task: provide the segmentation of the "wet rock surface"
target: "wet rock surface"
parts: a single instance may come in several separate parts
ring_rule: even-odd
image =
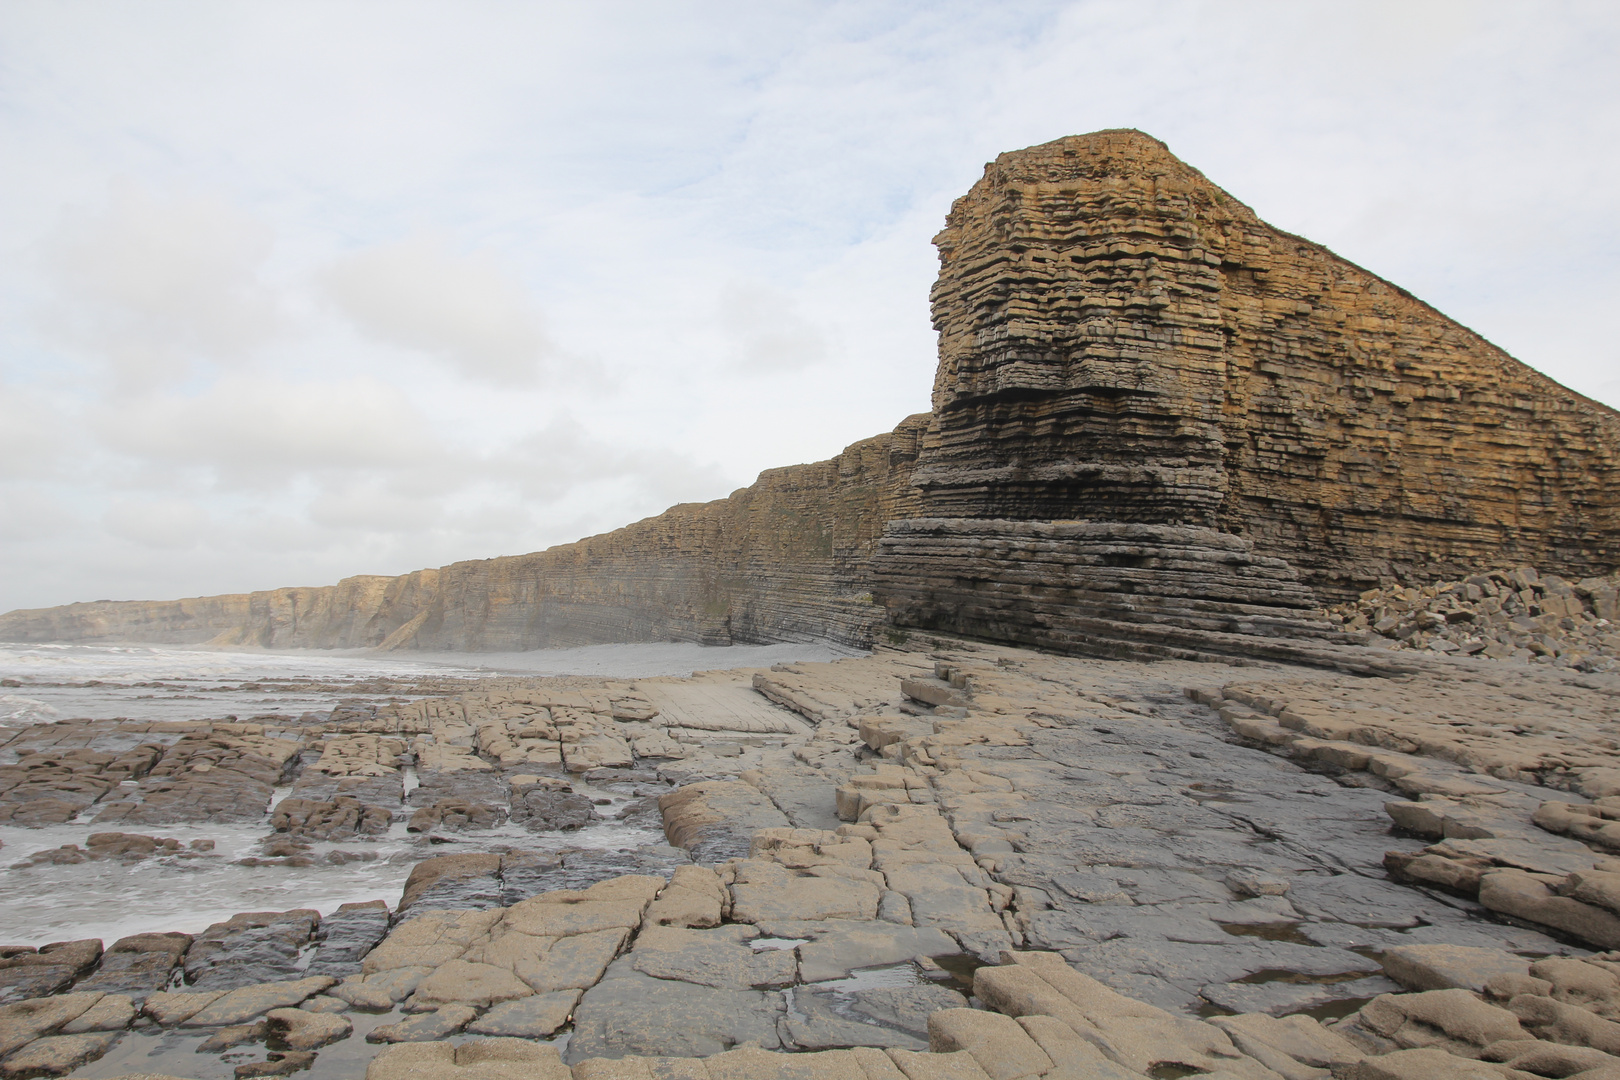
[[[939,639],[862,659],[704,677],[754,696],[762,715],[791,714],[796,734],[700,730],[679,689],[652,718],[615,716],[655,708],[663,683],[638,680],[636,695],[582,685],[349,709],[340,721],[228,735],[293,745],[257,859],[298,872],[322,857],[328,809],[390,805],[388,829],[405,836],[412,816],[451,801],[499,807],[504,823],[438,821],[418,835],[423,854],[487,834],[502,844],[419,859],[396,902],[236,915],[193,936],[149,934],[0,954],[0,1038],[14,1032],[0,1068],[107,1077],[204,1060],[232,1074],[382,1075],[449,1047],[448,1070],[478,1074],[447,1041],[538,1049],[564,1075],[843,1075],[1023,1075],[1318,1077],[1325,1071],[1502,1066],[1541,1076],[1608,1066],[1620,997],[1605,936],[1620,915],[1608,815],[1610,695],[1589,674],[1542,664],[1432,658],[1405,675],[1367,678],[1311,669],[1108,663]],[[683,753],[642,760],[631,737],[632,766],[569,770],[564,734],[603,734],[607,724],[658,727]],[[572,836],[568,815],[623,821],[655,805],[669,845],[525,849],[523,837]],[[77,848],[116,865],[213,865],[163,836],[100,833]]]

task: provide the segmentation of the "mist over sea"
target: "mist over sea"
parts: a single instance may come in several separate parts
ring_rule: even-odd
[[[369,650],[253,650],[161,645],[0,644],[0,727],[14,727],[66,718],[185,720],[279,714],[327,711],[351,690],[362,692],[367,684],[422,679],[474,680],[494,676],[581,676],[626,678],[688,675],[695,671],[769,666],[778,662],[830,660],[860,654],[831,645],[795,643],[754,646],[711,647],[687,643],[617,644],[506,653],[379,653]]]

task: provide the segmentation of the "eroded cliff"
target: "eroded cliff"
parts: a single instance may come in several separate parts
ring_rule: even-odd
[[[906,419],[892,432],[854,444],[830,461],[769,470],[753,485],[715,502],[681,505],[620,530],[531,554],[463,562],[393,577],[360,575],[329,586],[166,601],[102,601],[0,614],[0,640],[201,643],[287,648],[373,647],[497,651],[611,642],[679,640],[718,644],[812,639],[866,646],[884,612],[872,600],[867,565],[886,521],[909,515],[914,496],[908,481],[930,419],[923,414]]]
[[[1341,596],[1390,580],[1429,580],[1490,566],[1529,563],[1574,579],[1610,570],[1620,556],[1620,414],[1556,384],[1395,286],[1306,240],[1277,230],[1141,131],[1110,131],[1064,139],[1000,156],[954,208],[937,240],[942,268],[931,301],[941,349],[933,401],[940,439],[915,472],[922,516],[1144,522],[1207,526],[1250,538],[1263,553],[1287,559],[1316,588]]]

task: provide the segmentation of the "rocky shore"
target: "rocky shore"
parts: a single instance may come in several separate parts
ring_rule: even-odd
[[[1619,735],[1620,677],[1546,664],[1415,652],[1405,668],[1369,677],[1298,665],[1093,661],[959,639],[920,637],[863,658],[671,679],[528,679],[413,700],[356,701],[282,723],[69,721],[17,730],[0,749],[0,803],[14,822],[82,824],[86,836],[0,873],[77,860],[164,867],[180,883],[217,854],[160,832],[176,822],[263,829],[255,872],[292,874],[341,850],[354,859],[402,834],[424,844],[400,893],[338,907],[242,913],[195,933],[156,925],[117,941],[81,940],[0,950],[0,1075],[397,1077],[1102,1077],[1617,1077],[1620,946]],[[644,843],[570,850],[567,835],[608,812]]]
[[[941,345],[931,409],[824,462],[768,471],[750,488],[548,551],[319,587],[162,602],[101,602],[0,615],[0,639],[480,651],[609,642],[834,642],[876,650],[858,658],[667,678],[535,678],[380,685],[299,713],[152,719],[71,719],[7,730],[0,752],[0,828],[18,852],[0,887],[50,878],[58,906],[117,881],[177,908],[170,922],[0,947],[0,1076],[494,1080],[532,1076],[574,1080],[1177,1080],[1620,1080],[1620,547],[1620,414],[1557,385],[1386,281],[1271,225],[1140,131],[1103,131],[1001,155],[948,214],[931,308]],[[181,926],[185,901],[226,876],[259,909]]]

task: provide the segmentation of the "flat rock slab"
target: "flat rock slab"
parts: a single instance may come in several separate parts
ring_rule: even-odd
[[[460,1030],[477,1016],[477,1008],[461,1005],[445,1005],[432,1012],[419,1014],[396,1024],[380,1026],[367,1034],[367,1042],[384,1042],[393,1043],[434,1041],[446,1038]]]
[[[467,1030],[475,1034],[530,1039],[548,1037],[565,1024],[581,999],[582,990],[566,990],[532,996],[496,1005],[468,1026]]]
[[[96,1060],[106,1053],[121,1036],[122,1032],[97,1032],[81,1034],[52,1036],[38,1039],[7,1058],[0,1068],[0,1073],[8,1077],[28,1077],[40,1075],[58,1076],[67,1074],[85,1063]]]
[[[631,959],[635,970],[660,979],[676,980],[722,989],[760,989],[793,985],[797,966],[792,950],[755,950],[747,942],[756,935],[753,927],[732,925],[711,929],[688,929],[663,926],[647,928],[638,938]]]
[[[733,901],[732,918],[738,922],[759,923],[779,921],[836,919],[871,920],[876,919],[881,888],[873,882],[846,878],[798,875],[782,867],[751,860],[732,888]]]
[[[408,1008],[434,1008],[447,1004],[462,1004],[483,1007],[533,994],[532,988],[509,970],[489,964],[468,962],[457,958],[439,966],[418,985]]]
[[[792,1043],[801,1050],[825,1050],[860,1046],[895,1047],[916,1050],[927,1049],[927,1035],[898,1030],[881,1024],[872,1018],[850,1013],[847,1003],[831,992],[798,988],[787,1013],[785,1026]]]
[[[617,927],[591,933],[578,934],[555,941],[543,956],[530,960],[520,960],[513,964],[514,973],[537,993],[548,993],[560,990],[584,990],[599,981],[629,935],[628,928]]]
[[[221,1026],[241,1023],[275,1009],[295,1006],[307,999],[332,987],[337,981],[328,976],[318,976],[290,982],[268,983],[229,991],[180,1023],[186,1027]]]
[[[432,973],[433,969],[425,966],[396,968],[368,975],[353,975],[329,991],[331,996],[358,1008],[385,1010],[408,997],[422,980]]]
[[[278,1036],[292,1050],[311,1050],[347,1037],[353,1030],[352,1022],[347,1018],[339,1015],[311,1012],[300,1009],[275,1009],[266,1015],[270,1031]]]
[[[1460,987],[1482,993],[1487,980],[1498,974],[1526,975],[1529,969],[1529,960],[1499,950],[1440,944],[1402,945],[1384,951],[1380,961],[1387,975],[1409,990],[1420,991]]]
[[[485,1038],[465,1041],[459,1045],[444,1043],[408,1043],[388,1047],[378,1053],[365,1072],[366,1080],[494,1080],[498,1078],[529,1080],[571,1080],[571,1071],[562,1063],[555,1047],[511,1038]]]
[[[751,785],[739,781],[711,780],[687,785],[658,797],[666,835],[672,844],[686,850],[695,862],[718,863],[730,858],[746,858],[750,853],[753,834],[760,829],[792,827],[789,818],[763,793]]]
[[[0,1055],[7,1054],[37,1039],[46,1032],[54,1030],[81,1015],[100,1001],[103,995],[99,993],[78,993],[29,1000],[0,1007]]]
[[[880,922],[864,923],[840,920],[832,932],[823,934],[798,948],[800,980],[806,983],[845,978],[854,969],[902,963],[915,958],[952,955],[961,951],[956,941],[936,927],[912,927]]]
[[[1401,992],[1401,987],[1390,979],[1377,976],[1368,978],[1329,983],[1277,981],[1260,983],[1233,982],[1206,986],[1199,991],[1200,996],[1211,1004],[1238,1014],[1264,1013],[1270,1015],[1282,1015],[1301,1012],[1341,1001],[1365,1001],[1382,994]]]
[[[575,1011],[574,1033],[566,1054],[571,1063],[594,1057],[620,1057],[626,1055],[705,1057],[749,1041],[771,1050],[781,1047],[778,1024],[786,1009],[779,992],[721,989],[650,977],[632,969],[625,959],[617,960],[604,979],[586,993]]]
[[[132,1022],[138,1011],[132,998],[126,995],[108,994],[76,1018],[59,1028],[61,1034],[76,1034],[105,1031],[122,1031]]]

